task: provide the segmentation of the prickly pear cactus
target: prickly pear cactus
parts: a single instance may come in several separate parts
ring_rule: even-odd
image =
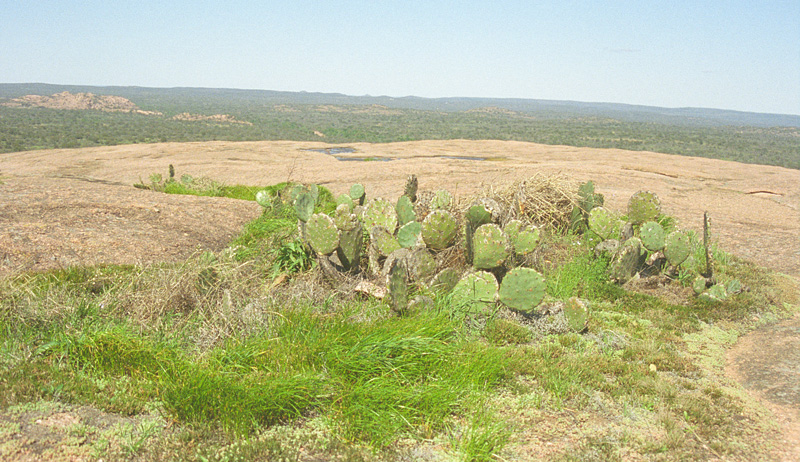
[[[577,333],[585,331],[588,325],[589,317],[589,310],[587,304],[575,297],[572,297],[565,302],[563,310],[564,315],[571,330]]]
[[[659,223],[652,221],[648,221],[641,226],[640,233],[640,238],[644,247],[648,250],[655,252],[662,250],[665,246],[665,233],[662,227]]]
[[[625,283],[640,271],[647,254],[639,239],[635,237],[624,242],[613,259],[610,265],[610,274],[611,278],[621,283]]]
[[[458,230],[455,218],[448,212],[444,210],[435,210],[427,216],[421,225],[421,236],[428,248],[435,250],[442,250],[454,245]]]
[[[480,226],[475,232],[473,239],[473,266],[478,269],[492,269],[503,265],[510,253],[511,246],[508,238],[499,226],[491,223]]]
[[[456,285],[459,282],[460,278],[459,272],[455,269],[451,267],[448,267],[443,269],[434,276],[429,286],[431,290],[441,293],[449,293]]]
[[[412,280],[419,283],[426,283],[430,281],[436,273],[437,266],[435,260],[426,248],[417,248],[411,250],[405,259],[408,272],[411,279]]]
[[[527,227],[519,220],[510,220],[504,229],[511,242],[515,254],[520,255],[526,255],[532,252],[537,247],[540,237],[540,233],[538,228],[531,228]]]
[[[526,313],[532,313],[544,298],[546,285],[544,277],[534,269],[519,267],[508,272],[503,279],[499,289],[499,299],[505,305],[516,310]]]
[[[584,230],[588,225],[589,214],[595,207],[600,207],[604,205],[604,195],[595,193],[594,183],[589,181],[580,185],[578,193],[579,197],[578,203],[573,208],[570,218],[570,227],[575,231],[579,231]]]
[[[724,285],[720,283],[715,284],[699,295],[698,298],[709,302],[720,302],[726,299],[728,295],[727,291]]]
[[[397,234],[397,240],[400,246],[404,248],[410,248],[416,246],[420,240],[421,236],[422,225],[414,220],[400,227]]]
[[[391,234],[395,232],[398,221],[397,214],[392,203],[386,200],[379,198],[370,201],[364,212],[363,221],[365,228],[370,230],[374,227],[378,226],[384,228]]]
[[[664,254],[669,264],[676,267],[682,264],[689,256],[691,252],[691,239],[688,233],[684,231],[677,230],[670,233],[665,239]]]
[[[352,211],[355,205],[353,199],[347,194],[342,194],[337,197],[336,203],[337,201],[337,208],[339,205],[346,204],[348,207],[349,211],[353,212]]]
[[[365,201],[365,189],[363,185],[359,184],[355,184],[351,186],[349,191],[349,195],[356,205],[364,205]]]
[[[316,253],[320,255],[329,255],[336,250],[339,245],[338,231],[333,219],[327,215],[321,213],[319,214],[313,214],[308,221],[306,227],[306,238],[309,244]]]
[[[396,209],[398,220],[398,224],[401,226],[412,221],[416,221],[416,215],[414,210],[414,206],[411,199],[408,196],[404,195],[397,200]]]
[[[702,294],[705,290],[707,285],[707,279],[701,276],[697,276],[694,280],[692,284],[692,288],[695,294],[698,295]]]
[[[614,214],[609,210],[603,207],[596,207],[589,212],[588,219],[588,224],[590,229],[604,240],[612,238],[615,233],[615,229],[618,220]]]
[[[418,182],[417,176],[412,174],[407,179],[404,189],[403,195],[409,198],[412,203],[416,202],[417,198]]]
[[[455,304],[462,306],[468,311],[473,312],[487,312],[495,303],[497,298],[498,288],[498,284],[494,275],[488,272],[482,271],[467,274],[467,275],[460,279],[451,292]]]
[[[454,201],[453,196],[446,190],[436,190],[431,201],[430,209],[438,209],[449,210],[452,208]]]
[[[726,291],[728,295],[732,295],[740,293],[744,290],[741,282],[737,279],[730,279],[725,285]]]
[[[302,222],[308,222],[314,212],[315,202],[313,195],[309,192],[301,192],[294,201],[294,207],[299,220]]]
[[[636,225],[643,223],[647,221],[654,220],[660,215],[661,211],[660,201],[656,193],[648,191],[638,191],[631,196],[628,203],[628,218],[630,222]]]
[[[401,248],[395,237],[391,233],[381,226],[374,226],[370,232],[370,243],[378,252],[381,256],[386,257],[396,250]]]
[[[351,213],[349,207],[345,204],[339,204],[336,209],[333,216],[334,222],[336,226],[339,230],[349,230],[360,224],[355,214]]]
[[[465,231],[465,259],[468,264],[472,264],[474,256],[473,243],[474,234],[478,227],[492,222],[492,212],[486,208],[483,204],[478,203],[471,206],[467,211],[465,216],[466,220]]]
[[[267,208],[271,206],[272,202],[272,197],[267,190],[263,190],[257,192],[255,196],[256,201],[261,207]]]
[[[360,223],[356,221],[355,226],[349,229],[339,229],[339,245],[336,250],[338,258],[346,271],[356,271],[359,267],[362,255],[363,243],[364,236],[363,229]]]
[[[393,264],[389,271],[387,284],[388,288],[389,300],[390,305],[393,311],[399,314],[404,314],[408,307],[408,287],[407,270],[402,259],[397,259]]]

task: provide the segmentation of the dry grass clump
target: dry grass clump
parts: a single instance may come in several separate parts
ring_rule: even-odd
[[[539,227],[562,231],[566,230],[570,224],[570,216],[573,206],[578,202],[578,194],[579,182],[562,174],[547,175],[543,174],[537,174],[526,179],[517,181],[500,189],[489,188],[484,192],[484,196],[493,198],[503,207],[507,215],[507,220],[516,219],[533,224]]]

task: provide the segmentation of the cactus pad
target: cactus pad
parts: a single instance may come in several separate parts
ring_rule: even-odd
[[[648,221],[641,226],[640,233],[640,238],[644,247],[648,250],[655,252],[664,249],[665,243],[665,233],[662,227],[659,223],[652,221]]]
[[[457,224],[455,218],[448,212],[444,210],[435,210],[426,217],[421,226],[421,235],[423,240],[428,247],[434,250],[442,250],[451,246],[455,241],[457,233]]]
[[[516,220],[511,220],[506,226],[504,230],[511,242],[515,254],[520,255],[526,255],[532,252],[538,245],[540,237],[540,233],[538,228],[529,228],[523,225],[522,221]]]
[[[405,259],[407,269],[410,277],[413,281],[421,283],[427,283],[436,273],[437,266],[435,260],[426,248],[419,248],[411,250]]]
[[[453,196],[446,190],[436,190],[431,201],[430,209],[440,209],[449,210],[452,208],[454,201]]]
[[[343,267],[348,271],[354,271],[359,267],[362,255],[363,241],[364,236],[362,227],[360,223],[356,222],[354,227],[346,230],[344,229],[339,229],[339,245],[336,250],[339,259]]]
[[[305,229],[306,237],[309,244],[316,253],[320,255],[328,255],[335,251],[339,244],[338,231],[333,219],[327,215],[321,213],[312,215],[309,219]]]
[[[348,230],[352,229],[360,224],[355,215],[351,213],[349,207],[345,204],[339,204],[336,209],[334,215],[334,222],[336,226],[339,230]]]
[[[302,192],[297,197],[294,202],[295,211],[299,220],[303,222],[308,222],[314,212],[315,202],[313,195],[309,192]]]
[[[699,295],[705,291],[706,287],[706,280],[705,278],[701,276],[697,276],[694,280],[692,284],[692,288],[695,294]]]
[[[617,281],[623,283],[627,281],[640,271],[647,254],[639,239],[635,237],[624,242],[613,259],[610,266],[610,276]]]
[[[398,220],[398,224],[401,226],[412,221],[416,221],[416,215],[414,210],[414,206],[411,199],[408,196],[404,195],[397,200],[396,209]]]
[[[495,302],[497,297],[498,287],[497,281],[494,275],[488,272],[482,271],[468,274],[461,279],[455,286],[452,291],[453,299],[454,303],[464,306],[465,309],[471,312],[486,312]]]
[[[670,265],[677,267],[685,261],[689,256],[691,252],[691,240],[689,234],[684,231],[672,231],[665,239],[664,253]]]
[[[402,259],[396,259],[392,265],[388,274],[388,281],[387,285],[389,296],[389,302],[392,310],[399,314],[405,313],[408,307],[408,288],[407,271],[404,263]]]
[[[400,227],[397,234],[397,239],[400,246],[404,248],[410,248],[416,246],[419,241],[422,229],[422,225],[414,220]]]
[[[510,243],[507,237],[500,227],[494,224],[486,224],[479,227],[475,232],[473,238],[473,267],[480,269],[491,269],[496,268],[502,265],[508,257],[510,252]]]
[[[585,331],[588,325],[589,313],[589,309],[585,302],[582,301],[576,297],[571,297],[564,304],[563,312],[569,326],[573,331],[579,333]]]
[[[416,202],[417,198],[418,182],[417,176],[412,174],[407,179],[404,189],[403,195],[409,198],[412,203]]]
[[[518,267],[508,272],[503,279],[502,283],[499,290],[499,298],[502,303],[509,307],[522,312],[531,313],[540,304],[544,297],[546,288],[544,277],[534,269]]]
[[[378,226],[384,228],[392,235],[396,229],[398,220],[396,211],[391,202],[380,198],[376,198],[367,205],[363,217],[363,222],[366,229],[370,230],[374,227]]]
[[[720,283],[713,285],[704,292],[700,294],[698,298],[710,302],[718,302],[722,301],[727,298],[728,294],[726,289],[724,285]]]
[[[272,198],[268,191],[264,190],[256,192],[255,198],[256,202],[261,206],[265,208],[270,207]]]
[[[640,224],[650,220],[654,220],[660,215],[661,211],[660,201],[656,193],[648,191],[638,191],[631,196],[628,203],[628,220],[634,224]]]
[[[401,248],[395,237],[391,233],[381,226],[374,226],[370,232],[370,240],[371,244],[378,252],[381,256],[386,257],[396,250]]]
[[[595,207],[589,213],[588,220],[589,228],[595,233],[603,239],[609,239],[613,236],[618,220],[611,211],[603,207]]]
[[[365,189],[363,185],[359,184],[355,184],[351,186],[349,191],[349,195],[356,205],[363,205],[365,201]]]
[[[456,285],[460,279],[459,273],[453,268],[448,267],[443,269],[435,275],[430,284],[430,288],[435,291],[442,293],[450,292]]]
[[[353,199],[347,194],[342,194],[337,197],[336,204],[337,202],[337,208],[339,205],[346,204],[348,207],[349,211],[352,211],[355,205]]]

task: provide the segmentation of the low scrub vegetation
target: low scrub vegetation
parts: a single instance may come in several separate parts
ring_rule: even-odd
[[[456,294],[409,283],[409,297],[425,296],[428,303],[399,310],[377,297],[355,289],[358,270],[334,284],[298,229],[297,198],[285,200],[293,184],[267,187],[264,214],[248,225],[226,250],[200,254],[177,265],[81,267],[8,276],[0,284],[0,454],[16,455],[31,451],[57,458],[75,454],[107,460],[576,460],[652,460],[759,459],[774,442],[763,434],[771,425],[762,410],[724,375],[724,349],[740,334],[764,322],[790,315],[798,305],[796,283],[712,248],[714,278],[721,281],[736,279],[744,289],[721,299],[694,296],[691,285],[706,265],[706,249],[698,243],[687,266],[651,278],[633,277],[623,285],[612,280],[614,259],[594,250],[602,239],[582,222],[579,191],[562,215],[577,219],[572,225],[542,227],[537,248],[524,263],[545,278],[543,302],[532,312],[507,308],[493,299],[486,310],[467,310]],[[22,436],[27,419],[44,418],[57,412],[80,416],[60,432],[58,448],[31,447]],[[590,317],[581,328],[564,327],[553,313],[574,297],[590,307]],[[335,214],[336,200],[319,186],[311,214]],[[222,194],[254,199],[263,188],[218,188]],[[168,190],[169,182],[159,178],[146,186],[167,192],[202,193],[203,188]],[[662,216],[657,222],[667,231],[678,229],[675,222]],[[194,182],[171,179],[185,187]]]

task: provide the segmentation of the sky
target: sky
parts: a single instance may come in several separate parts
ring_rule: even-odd
[[[165,87],[206,87],[342,93],[350,95],[445,97],[498,97],[622,103],[668,107],[699,107],[800,115],[800,0],[731,1],[698,0],[651,1],[492,1],[394,0],[348,1],[270,0],[264,1],[104,0],[100,1],[4,0],[0,4],[0,83],[38,82],[81,85]]]

